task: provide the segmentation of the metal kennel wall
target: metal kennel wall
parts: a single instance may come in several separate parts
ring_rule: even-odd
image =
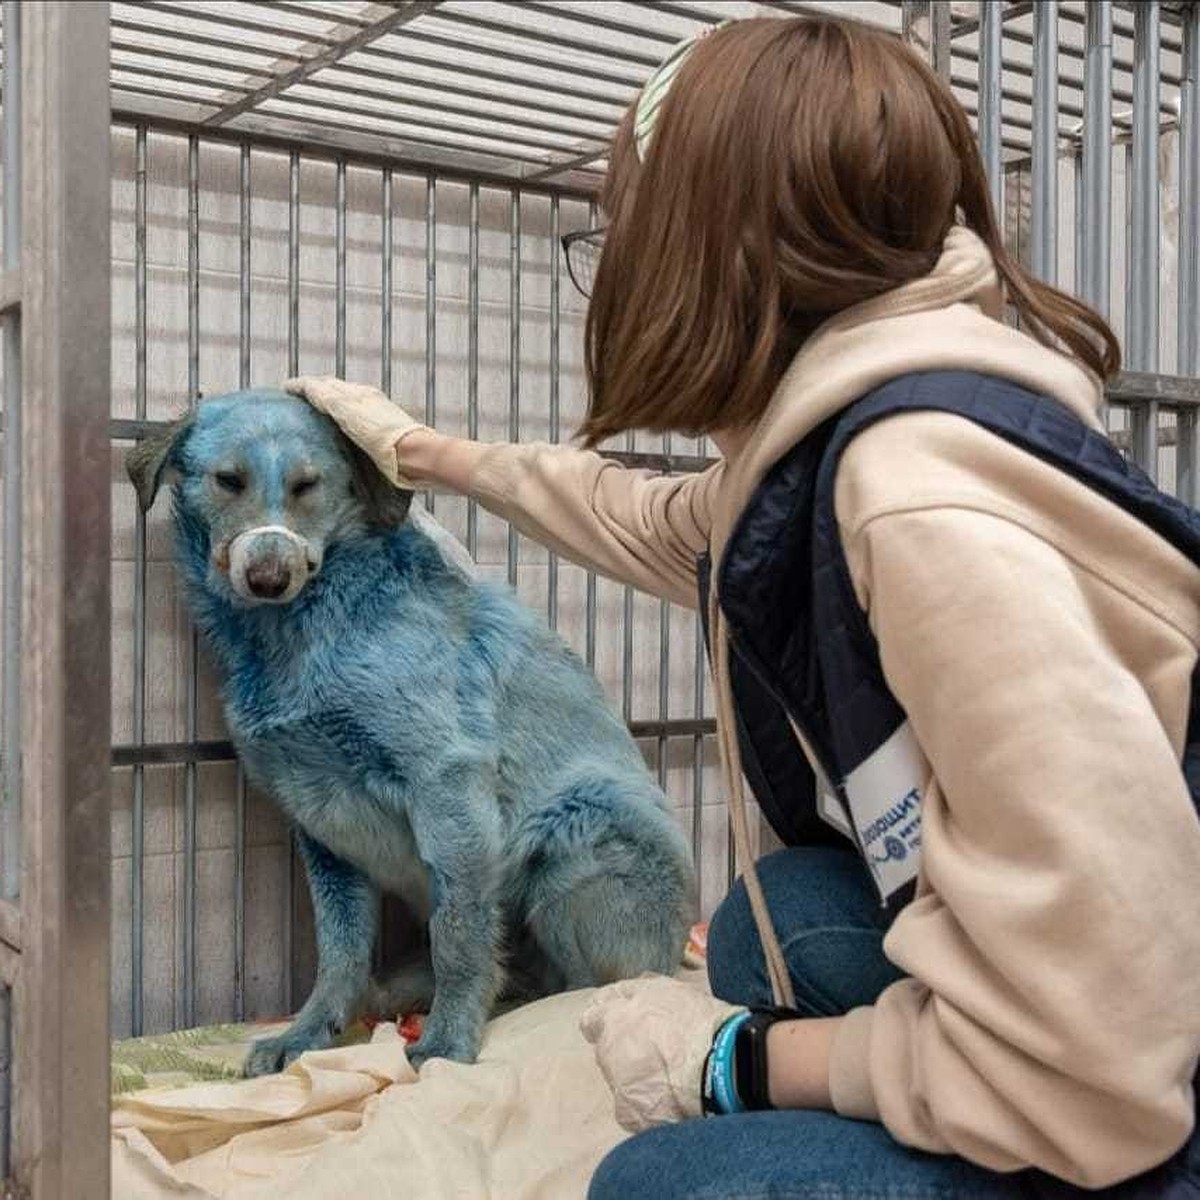
[[[176,588],[164,503],[140,517],[120,464],[129,445],[207,394],[319,371],[375,382],[437,427],[488,439],[565,440],[583,414],[582,301],[571,288],[557,247],[560,235],[592,224],[607,137],[644,78],[678,38],[727,17],[833,11],[904,35],[947,77],[974,119],[1009,245],[1036,270],[1109,314],[1126,347],[1128,369],[1108,391],[1113,437],[1167,489],[1195,503],[1200,314],[1200,7],[1193,3],[810,3],[727,0],[439,0],[14,4],[3,4],[4,447],[3,794],[0,822],[0,1178],[39,1197],[94,1197],[107,1193],[107,1037],[283,1013],[302,1000],[313,966],[306,891],[279,815],[244,782],[222,728],[214,687]],[[733,870],[696,617],[601,579],[534,546],[472,503],[439,495],[425,500],[477,558],[483,575],[511,582],[592,665],[633,729],[696,848],[704,913],[720,899]],[[702,469],[711,449],[684,439],[629,437],[606,452],[654,472]]]

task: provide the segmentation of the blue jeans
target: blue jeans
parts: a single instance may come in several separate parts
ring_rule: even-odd
[[[856,1121],[822,1111],[780,1111],[717,1117],[656,1128],[622,1143],[600,1164],[589,1189],[589,1200],[884,1200],[1016,1200],[1029,1195],[1021,1176],[997,1175],[956,1157],[925,1154],[900,1145],[878,1124]],[[840,1015],[853,1007],[872,1003],[883,989],[902,975],[881,953],[886,925],[873,887],[859,859],[849,850],[801,847],[778,852],[759,863],[759,872],[802,1012],[812,1016]],[[766,1005],[772,1003],[762,952],[744,889],[739,881],[715,914],[708,935],[708,971],[714,994],[735,1004]]]

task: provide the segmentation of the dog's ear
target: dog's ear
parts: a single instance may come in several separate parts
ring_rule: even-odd
[[[413,496],[413,491],[394,487],[364,452],[346,439],[353,472],[353,483],[356,494],[364,506],[369,522],[374,525],[386,528],[396,528],[406,521]]]
[[[152,505],[159,489],[173,452],[193,423],[193,414],[188,414],[172,423],[164,429],[147,437],[131,449],[125,456],[126,471],[135,488],[142,511],[147,512]]]

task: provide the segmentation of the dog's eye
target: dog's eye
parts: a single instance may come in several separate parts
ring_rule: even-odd
[[[220,488],[232,494],[241,494],[245,489],[245,480],[240,474],[233,472],[216,472],[215,479]]]
[[[318,486],[319,479],[315,478],[305,478],[294,483],[291,490],[293,497],[299,498],[309,493]]]

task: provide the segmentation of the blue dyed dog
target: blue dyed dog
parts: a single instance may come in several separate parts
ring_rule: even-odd
[[[432,1006],[412,1058],[474,1059],[492,1001],[583,987],[649,971],[672,972],[681,949],[692,874],[688,849],[634,743],[587,670],[508,590],[468,580],[406,517],[410,494],[394,491],[326,418],[284,393],[258,391],[210,399],[165,435],[137,446],[126,463],[145,510],[166,478],[172,478],[177,550],[192,612],[222,677],[226,718],[246,769],[296,823],[314,905],[319,961],[316,985],[294,1024],[281,1036],[256,1043],[246,1064],[249,1075],[276,1071],[301,1052],[327,1045],[371,999],[369,970],[381,890],[400,896],[428,926],[428,959],[405,970],[376,1000],[395,1008]]]

